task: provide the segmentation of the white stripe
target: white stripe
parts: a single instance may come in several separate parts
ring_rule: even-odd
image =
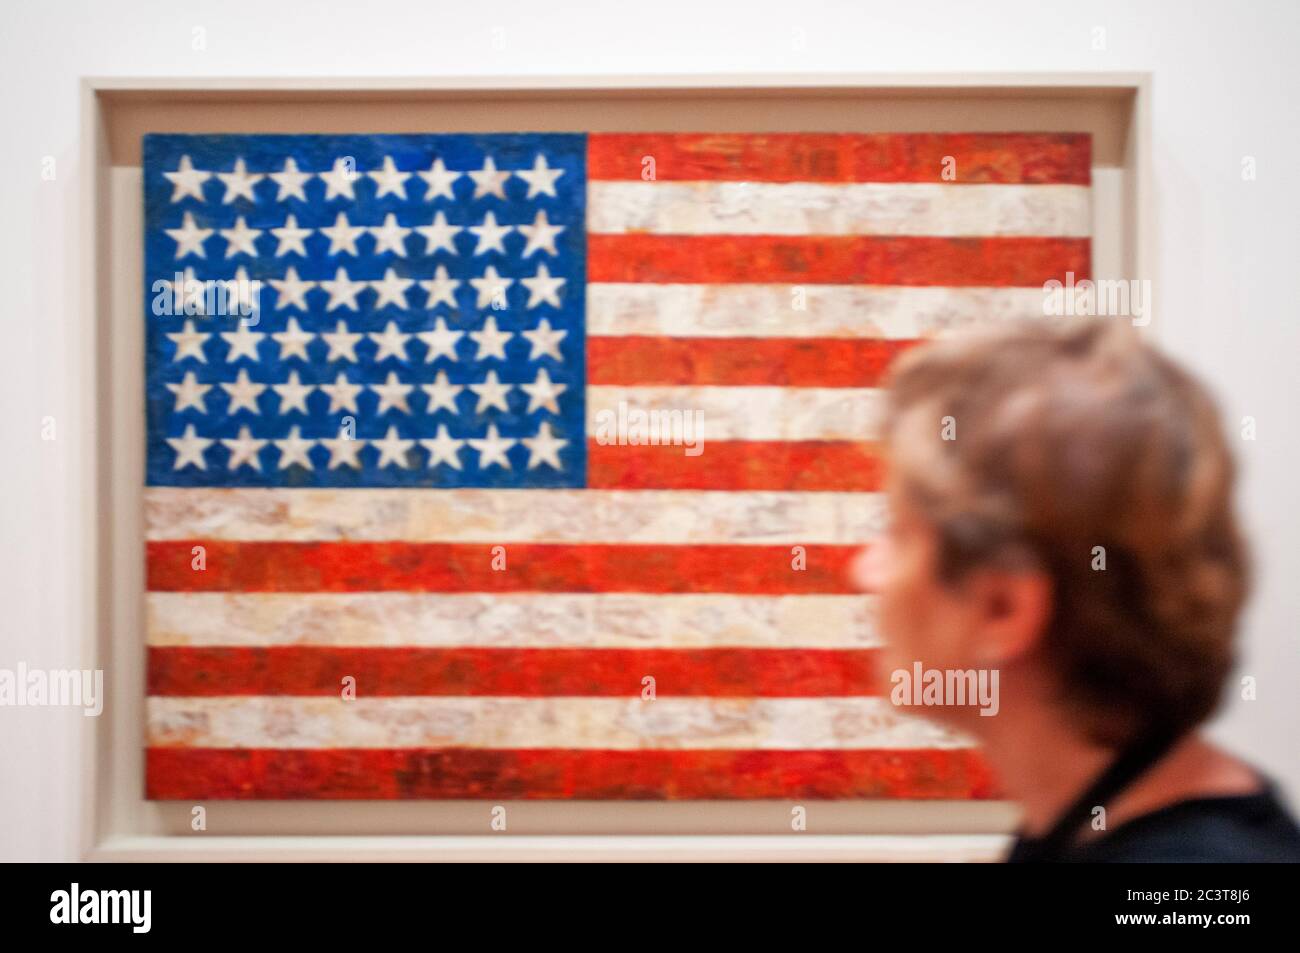
[[[500,594],[326,593],[300,594],[150,592],[146,594],[147,643],[157,646],[274,646],[561,648],[788,648],[857,649],[877,647],[874,597],[854,595],[745,596],[708,594]]]
[[[145,533],[149,540],[204,538],[255,541],[407,540],[501,544],[515,543],[774,544],[857,544],[879,533],[884,521],[884,496],[870,493],[751,491],[523,490],[507,492],[482,489],[330,489],[149,487],[145,492]]]
[[[874,388],[824,388],[673,386],[589,386],[587,390],[587,433],[599,441],[633,442],[632,433],[659,433],[659,440],[637,437],[644,443],[684,443],[675,437],[685,434],[687,447],[702,422],[704,439],[703,454],[707,457],[709,440],[833,440],[866,441],[878,438],[883,420],[885,392]],[[687,432],[682,423],[696,427]],[[653,431],[640,428],[658,427]]]
[[[539,748],[638,750],[645,749],[899,749],[968,747],[970,742],[925,720],[901,714],[886,698],[661,698],[654,700],[594,697],[517,698],[513,697],[429,697],[359,698],[349,702],[332,697],[151,697],[147,699],[147,733],[149,746],[265,748],[287,749],[457,747],[496,749]]]
[[[593,181],[588,184],[588,232],[593,233],[643,233],[693,235],[855,235],[965,237],[1006,236],[1088,237],[1091,226],[1090,190],[1086,185],[1030,185],[903,183],[802,183]]]
[[[860,338],[915,339],[950,329],[989,325],[999,321],[1043,319],[1046,296],[1040,288],[965,288],[839,285],[593,283],[587,288],[587,333],[592,336]]]

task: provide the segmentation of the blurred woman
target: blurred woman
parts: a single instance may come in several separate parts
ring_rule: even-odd
[[[947,703],[917,709],[975,737],[1007,794],[1023,805],[1023,820],[1010,861],[1300,861],[1300,833],[1266,777],[1196,733],[1215,708],[1234,663],[1233,638],[1247,586],[1247,559],[1231,506],[1234,471],[1216,410],[1201,385],[1121,322],[1104,321],[1030,326],[979,338],[937,341],[906,353],[894,370],[888,428],[890,528],[854,565],[858,584],[879,596],[879,623],[888,644],[884,672],[996,673],[996,706]]]

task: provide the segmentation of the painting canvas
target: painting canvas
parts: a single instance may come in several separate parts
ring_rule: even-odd
[[[1080,134],[699,134],[502,132],[492,134],[147,136],[144,142],[147,645],[146,795],[156,799],[510,799],[982,798],[997,794],[987,767],[965,739],[898,711],[876,689],[871,602],[848,585],[846,564],[880,523],[879,385],[893,357],[940,329],[1043,314],[1044,283],[1090,275],[1090,137]]]

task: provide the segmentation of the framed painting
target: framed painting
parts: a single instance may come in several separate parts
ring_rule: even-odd
[[[421,130],[395,93],[394,114],[365,127],[354,109],[288,129],[258,120],[188,129],[161,105],[129,92],[108,107],[106,147],[134,157],[109,185],[110,238],[96,254],[112,264],[114,330],[139,336],[105,359],[106,375],[134,374],[141,401],[112,410],[118,423],[138,412],[136,464],[114,453],[112,491],[130,502],[139,526],[112,544],[139,560],[138,595],[110,615],[136,623],[135,704],[116,723],[114,759],[137,740],[136,777],[95,757],[129,807],[100,817],[100,829],[146,823],[160,843],[177,844],[193,804],[228,813],[246,850],[268,833],[384,837],[397,852],[451,834],[467,842],[492,808],[524,816],[528,834],[601,835],[779,835],[799,809],[832,820],[820,831],[915,852],[923,836],[994,836],[1008,816],[990,772],[967,740],[896,710],[878,694],[870,600],[847,583],[846,564],[881,523],[880,385],[892,359],[912,344],[945,329],[1043,314],[1044,283],[1086,279],[1134,250],[1135,222],[1116,211],[1137,184],[1134,100],[1102,88],[1093,106],[1030,129],[1007,124],[1006,110],[951,129],[939,117],[910,123],[797,121],[797,104],[765,128],[746,115],[658,124],[652,95],[627,129],[594,107],[557,109],[543,121],[433,119]],[[437,821],[404,826],[424,804]],[[288,810],[312,822],[276,828]]]

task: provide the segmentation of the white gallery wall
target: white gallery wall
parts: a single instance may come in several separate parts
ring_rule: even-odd
[[[0,4],[0,142],[0,453],[0,667],[80,668],[85,603],[74,584],[87,570],[90,513],[74,492],[79,482],[82,363],[74,355],[88,318],[80,311],[83,228],[80,85],[81,76],[379,76],[897,72],[1148,71],[1154,75],[1152,117],[1156,229],[1158,338],[1213,384],[1234,435],[1243,417],[1254,417],[1257,439],[1237,442],[1242,471],[1240,502],[1257,561],[1256,588],[1244,626],[1241,673],[1258,679],[1258,699],[1244,702],[1233,688],[1213,733],[1281,780],[1294,805],[1300,802],[1300,546],[1300,507],[1295,488],[1300,468],[1300,312],[1294,276],[1300,267],[1299,121],[1300,2],[1115,1],[1058,3],[1003,0],[906,2],[732,2],[444,2],[437,0],[188,3],[169,0],[106,3],[50,1]],[[0,859],[73,859],[79,854],[80,711],[0,707]],[[1245,158],[1253,159],[1256,178],[1242,178]]]

